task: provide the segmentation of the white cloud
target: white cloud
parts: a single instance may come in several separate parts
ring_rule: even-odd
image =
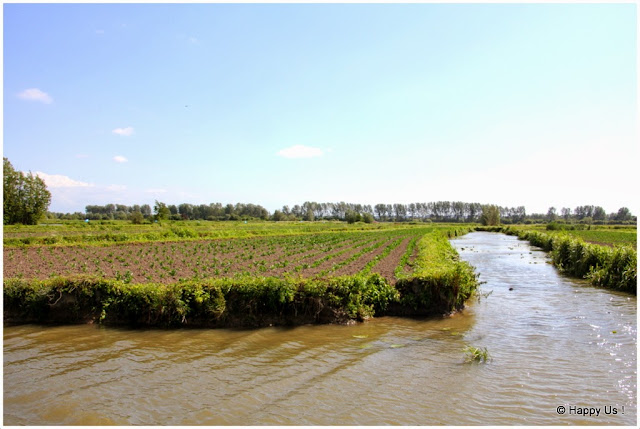
[[[294,146],[280,150],[277,154],[282,157],[291,159],[296,158],[309,158],[321,156],[323,155],[323,151],[321,149],[317,148],[300,145],[294,145]]]
[[[37,88],[29,88],[18,94],[19,98],[30,101],[38,101],[46,104],[50,104],[54,101],[51,96]]]
[[[134,132],[134,128],[130,126],[129,127],[123,128],[117,128],[111,131],[114,133],[114,134],[122,136],[131,136]]]
[[[61,175],[52,175],[41,172],[37,172],[34,174],[44,180],[47,186],[51,188],[56,188],[89,187],[93,187],[94,185],[85,182],[77,181],[72,179],[67,176]]]
[[[118,155],[116,156],[114,156],[113,159],[114,161],[120,163],[124,163],[128,162],[127,158],[123,157],[125,156]]]

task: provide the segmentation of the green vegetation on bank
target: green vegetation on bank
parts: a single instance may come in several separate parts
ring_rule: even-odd
[[[97,322],[106,324],[135,326],[250,327],[290,324],[334,322],[345,322],[351,319],[363,320],[378,312],[384,312],[388,303],[397,297],[397,292],[378,273],[367,276],[336,277],[323,280],[263,278],[254,277],[180,282],[167,285],[157,284],[128,284],[122,281],[97,278],[61,278],[39,281],[13,279],[5,281],[4,290],[5,321],[24,323],[76,323]]]
[[[395,286],[400,294],[401,312],[418,315],[423,314],[423,310],[434,304],[450,312],[461,309],[466,301],[473,295],[479,283],[473,268],[466,262],[459,260],[459,256],[449,242],[448,238],[458,236],[468,232],[473,228],[451,228],[424,235],[417,243],[418,253],[414,266],[414,271],[410,276],[399,279]]]
[[[637,251],[634,247],[627,245],[620,245],[611,247],[588,243],[581,238],[567,233],[547,232],[509,227],[497,227],[485,229],[517,236],[521,239],[526,240],[548,252],[553,263],[559,270],[567,275],[588,280],[594,285],[630,293],[637,294]],[[601,231],[601,240],[607,240],[607,235]]]

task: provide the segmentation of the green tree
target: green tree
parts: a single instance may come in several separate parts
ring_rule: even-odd
[[[51,194],[48,190],[45,183],[41,178],[30,173],[26,175],[22,172],[15,170],[7,158],[3,158],[3,224],[13,224],[17,223],[28,224],[36,224],[46,213],[51,201]]]
[[[155,219],[159,221],[168,219],[171,214],[170,210],[169,209],[165,203],[160,202],[156,200],[155,203],[154,207]]]
[[[357,223],[355,222],[361,221],[361,214],[356,211],[352,210],[348,210],[345,214],[345,220],[350,224]]]
[[[275,221],[282,221],[286,220],[287,217],[283,212],[279,210],[275,210],[274,215],[273,213],[272,220]]]
[[[373,223],[374,219],[373,215],[370,213],[366,213],[362,214],[362,220],[366,223]]]
[[[131,214],[130,218],[132,223],[135,224],[142,224],[144,220],[144,217],[140,211],[135,211]]]
[[[500,225],[500,210],[498,206],[494,205],[486,205],[482,207],[482,214],[480,220],[482,225]]]
[[[593,216],[593,220],[598,221],[604,221],[606,218],[606,213],[604,209],[600,206],[596,206],[594,210]]]
[[[307,221],[314,221],[315,219],[314,213],[313,210],[309,209],[307,209],[304,215],[304,220]]]
[[[620,221],[624,221],[631,220],[632,216],[630,210],[626,207],[621,207],[618,211],[616,215],[616,220]]]

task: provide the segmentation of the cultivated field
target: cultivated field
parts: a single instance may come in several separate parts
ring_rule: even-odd
[[[433,315],[459,310],[477,287],[477,278],[470,266],[459,260],[447,237],[470,231],[470,227],[399,224],[290,223],[234,224],[208,223],[191,225],[183,223],[142,226],[153,231],[115,233],[107,230],[98,232],[96,226],[88,227],[89,234],[74,234],[82,225],[57,225],[56,235],[50,235],[50,225],[21,231],[9,230],[4,249],[4,288],[5,320],[14,323],[82,323],[91,322],[162,326],[266,326],[274,324],[327,323],[363,320],[376,314],[411,315]],[[220,235],[234,238],[202,238]]]
[[[63,224],[5,228],[4,242],[4,278],[43,279],[56,277],[87,276],[119,280],[129,283],[155,283],[168,284],[182,281],[237,277],[289,277],[322,278],[360,274],[379,273],[391,284],[413,273],[420,238],[430,235],[453,235],[458,227],[450,225],[433,226],[402,224],[360,224],[350,225],[340,222],[258,222],[254,223],[234,222],[169,222],[162,224],[135,225],[117,221],[89,225],[79,222]]]
[[[435,233],[435,228],[407,227],[369,231],[358,230],[261,237],[207,240],[153,241],[96,246],[82,245],[65,246],[41,245],[4,248],[4,276],[41,279],[59,276],[92,275],[104,278],[113,278],[135,283],[173,283],[178,281],[240,276],[280,277],[297,276],[312,278],[374,272],[381,273],[392,285],[404,273],[410,273],[417,240],[426,234]]]

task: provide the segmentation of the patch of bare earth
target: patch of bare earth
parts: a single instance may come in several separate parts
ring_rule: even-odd
[[[407,237],[393,250],[383,259],[380,261],[373,267],[372,272],[378,273],[384,277],[390,284],[395,285],[397,280],[395,276],[395,270],[406,251],[412,237]]]
[[[391,245],[391,243],[396,239],[389,239],[379,247],[369,252],[366,252],[355,260],[339,268],[330,274],[336,276],[347,275],[352,275],[357,273],[363,269],[369,262],[384,252],[387,247]]]
[[[362,247],[371,246],[374,244],[371,242],[364,242],[359,245],[355,246],[351,249],[335,257],[322,262],[318,266],[314,267],[310,267],[301,271],[301,273],[306,277],[313,277],[318,275],[326,271],[330,271],[333,266],[347,260],[356,254],[360,251]],[[334,272],[329,274],[334,275]]]
[[[305,252],[298,255],[294,258],[287,260],[288,264],[285,266],[281,266],[270,269],[265,272],[264,275],[269,276],[279,277],[283,276],[287,273],[292,273],[292,269],[303,264],[311,265],[319,259],[328,255],[335,255],[343,251],[352,247],[358,244],[351,241],[341,246],[332,246],[331,250],[321,250],[319,251],[316,249]],[[283,261],[275,259],[274,264]]]

